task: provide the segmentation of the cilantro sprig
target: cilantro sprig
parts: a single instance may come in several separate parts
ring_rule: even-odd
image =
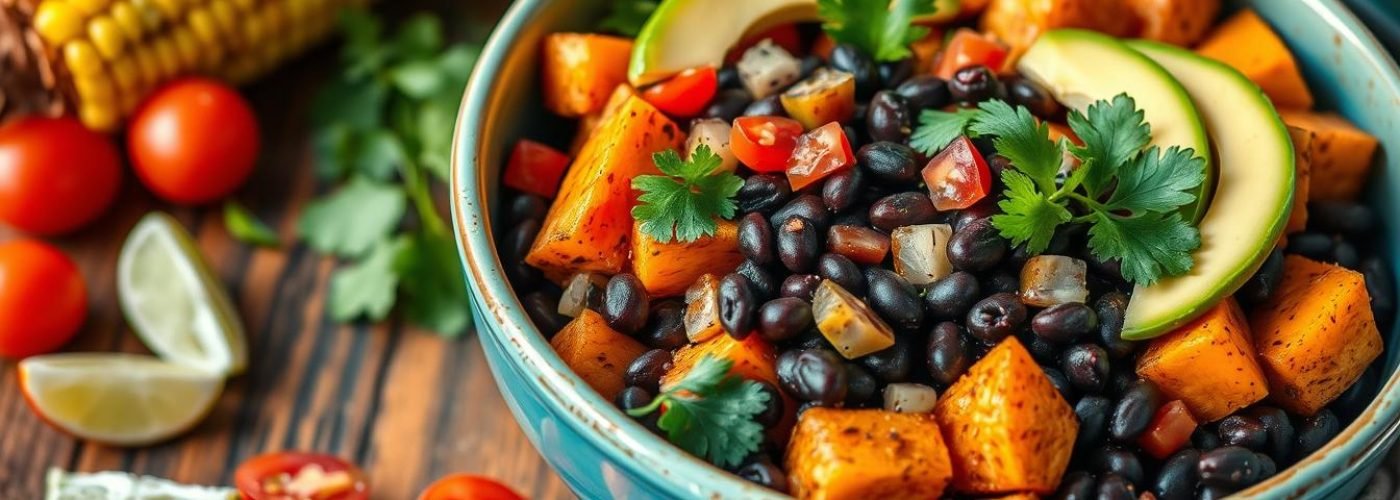
[[[760,384],[729,373],[734,362],[707,354],[698,361],[686,376],[673,386],[660,394],[647,406],[628,410],[629,414],[635,417],[646,416],[665,406],[665,410],[658,420],[657,425],[667,433],[668,440],[685,450],[722,467],[736,467],[750,454],[757,450],[763,438],[763,426],[755,421],[755,417],[766,409],[769,395]]]
[[[1123,277],[1134,284],[1150,285],[1164,276],[1180,275],[1190,270],[1194,263],[1190,253],[1201,245],[1198,230],[1178,212],[1198,199],[1194,191],[1205,181],[1205,161],[1191,149],[1148,147],[1151,128],[1131,97],[1121,94],[1111,99],[1097,101],[1083,112],[1070,111],[1067,122],[1084,146],[1050,140],[1048,126],[1036,119],[1028,110],[997,100],[982,103],[976,108],[950,113],[926,110],[912,141],[915,148],[932,155],[961,134],[992,138],[993,147],[1014,167],[1003,171],[1001,178],[1006,187],[999,205],[1003,213],[992,217],[992,223],[1012,244],[1023,245],[1032,255],[1046,250],[1057,227],[1067,223],[1088,224],[1089,248],[1098,259],[1121,261]],[[1080,166],[1062,180],[1060,176],[1066,150],[1080,161]]]
[[[673,241],[690,242],[716,233],[718,225],[715,218],[733,218],[737,209],[734,197],[743,185],[743,180],[729,171],[716,171],[723,162],[707,145],[700,145],[684,162],[674,149],[653,154],[653,162],[664,175],[641,175],[633,179],[632,186],[643,193],[638,197],[639,204],[633,208],[632,215],[641,223],[640,230],[661,242]]]
[[[929,34],[929,28],[914,25],[912,21],[916,16],[931,14],[935,11],[934,2],[926,0],[818,0],[819,15],[824,19],[823,29],[837,42],[853,44],[869,53],[878,61],[898,61],[912,55],[908,45]]]

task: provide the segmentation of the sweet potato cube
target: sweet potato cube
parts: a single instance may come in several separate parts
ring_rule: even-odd
[[[1268,383],[1255,356],[1248,323],[1234,299],[1226,299],[1195,320],[1151,341],[1139,359],[1136,370],[1139,376],[1153,382],[1171,399],[1178,399],[1187,405],[1192,414],[1203,421],[1215,421],[1268,396]]]
[[[1294,204],[1285,228],[1285,234],[1293,234],[1305,230],[1308,218],[1307,204],[1310,197],[1312,150],[1312,143],[1316,134],[1307,130],[1290,126],[1288,128],[1294,149],[1295,157],[1295,185]]]
[[[1311,200],[1334,201],[1344,201],[1356,198],[1368,177],[1378,143],[1375,137],[1356,127],[1344,118],[1333,113],[1320,113],[1285,110],[1281,115],[1286,124],[1313,133],[1313,138],[1308,145],[1311,171],[1309,186]]]
[[[801,414],[786,456],[790,487],[794,496],[806,499],[924,499],[941,497],[952,475],[948,449],[941,438],[938,424],[927,414],[894,413],[875,409],[838,409],[817,407],[809,409]]]
[[[629,98],[638,95],[635,89],[630,84],[622,83],[615,88],[600,111],[582,116],[578,121],[578,127],[570,146],[570,156],[577,156],[583,146],[593,134],[599,125],[615,114]]]
[[[641,231],[639,223],[633,232],[632,264],[634,272],[652,297],[664,297],[680,295],[701,276],[708,273],[723,275],[735,269],[745,259],[738,249],[737,234],[737,223],[719,219],[716,234],[686,243],[675,241],[661,242]]]
[[[625,38],[593,34],[567,33],[556,33],[546,36],[543,45],[541,83],[545,106],[554,113],[569,117],[577,117],[601,111],[610,94],[618,85],[627,81],[626,75],[633,42]]]
[[[1278,108],[1309,109],[1313,104],[1313,98],[1299,70],[1293,55],[1269,25],[1251,9],[1243,9],[1218,26],[1197,48],[1198,53],[1225,63],[1235,68],[1257,84]]]
[[[673,122],[650,104],[637,97],[628,97],[616,113],[603,122],[585,145],[568,171],[538,235],[525,259],[527,263],[543,270],[548,277],[559,282],[578,272],[597,272],[610,275],[622,272],[628,260],[633,222],[630,212],[637,194],[631,187],[632,178],[642,174],[659,174],[651,159],[653,153],[670,148],[678,148],[683,141],[683,134]]]
[[[1199,41],[1211,27],[1221,7],[1221,0],[1128,0],[1139,19],[1143,23],[1139,37],[1177,45],[1190,46]]]
[[[611,400],[625,388],[624,375],[627,366],[648,349],[632,338],[611,329],[598,313],[585,309],[580,315],[565,326],[551,341],[551,346],[570,368],[606,399]]]
[[[718,335],[706,341],[681,347],[674,355],[672,366],[662,377],[660,386],[664,389],[676,383],[685,377],[699,360],[708,354],[718,358],[727,359],[734,363],[730,372],[746,379],[771,383],[777,386],[778,382],[775,364],[777,354],[773,346],[757,335],[750,335],[743,340],[738,340],[729,335]]]
[[[1036,362],[1015,337],[1010,337],[991,350],[945,392],[933,411],[949,449],[954,471],[953,487],[958,492],[977,495],[1021,492],[1050,493],[1055,490],[1068,464],[1078,429],[1077,417]]]
[[[1133,36],[1139,24],[1129,3],[1123,0],[1045,0],[1039,1],[1017,0],[990,0],[980,21],[981,31],[992,34],[1010,46],[1013,59],[1023,53],[1042,33],[1059,28],[1082,28],[1098,31],[1115,36]]]
[[[1285,409],[1303,415],[1313,415],[1334,400],[1355,382],[1382,351],[1382,340],[1376,326],[1363,276],[1357,272],[1334,265],[1315,262],[1295,255],[1285,257],[1283,276],[1280,286],[1271,299],[1256,309],[1251,319],[1255,345],[1263,370],[1269,381],[1272,399]]]

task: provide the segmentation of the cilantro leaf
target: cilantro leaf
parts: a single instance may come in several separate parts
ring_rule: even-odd
[[[1087,170],[1084,181],[1089,197],[1098,198],[1108,188],[1117,169],[1135,157],[1150,141],[1150,126],[1144,122],[1145,115],[1143,111],[1136,108],[1134,100],[1126,94],[1119,94],[1110,101],[1098,101],[1088,106],[1086,115],[1072,109],[1067,118],[1068,124],[1083,143],[1083,147],[1070,145],[1071,152],[1084,161],[1083,168]]]
[[[667,175],[644,175],[633,178],[632,187],[642,192],[632,212],[633,217],[641,223],[640,230],[659,241],[672,241],[689,242],[715,233],[717,229],[716,217],[727,219],[734,216],[737,206],[733,198],[742,186],[743,180],[731,173],[714,171],[723,163],[707,146],[702,145],[694,151],[688,161],[682,161],[674,149],[653,154],[653,160],[658,169]]]
[[[649,406],[628,410],[631,416],[645,416],[665,405],[665,411],[658,420],[658,426],[667,433],[668,440],[691,453],[703,457],[721,467],[737,467],[750,453],[757,450],[763,438],[763,427],[753,419],[765,410],[769,397],[760,384],[729,373],[733,365],[732,361],[707,354],[698,361],[682,380],[658,396]]]
[[[934,13],[934,3],[926,0],[818,0],[819,15],[824,19],[823,28],[830,37],[840,43],[850,43],[864,50],[880,62],[901,60],[912,55],[908,45],[928,34],[929,28],[914,25],[912,21],[916,16]]]
[[[280,238],[276,232],[260,220],[254,214],[241,204],[230,199],[224,206],[224,222],[227,229],[232,236],[241,241],[252,245],[268,247],[277,247],[280,243]]]
[[[1047,248],[1057,226],[1072,219],[1072,215],[1064,205],[1052,201],[1039,191],[1033,181],[1023,173],[1013,170],[1005,170],[1002,175],[1003,182],[1006,186],[1005,197],[998,205],[1004,213],[991,217],[992,224],[1015,245],[1026,244],[1027,250],[1034,254],[1038,254]]]
[[[1026,174],[1043,192],[1054,192],[1055,180],[1063,161],[1062,146],[1049,139],[1049,127],[1038,120],[1023,106],[1013,107],[1002,100],[990,100],[979,105],[979,112],[968,129],[977,134],[994,136],[993,145],[999,154],[1004,157],[1018,170]]]
[[[613,32],[629,37],[636,37],[640,32],[648,19],[658,6],[659,2],[655,0],[614,0],[608,14],[599,24],[599,29]]]
[[[910,143],[912,148],[921,152],[926,155],[934,155],[960,136],[967,134],[967,129],[974,119],[979,115],[980,111],[976,109],[960,109],[953,112],[946,112],[932,109],[928,109],[921,112],[919,118],[919,124],[911,136]]]
[[[406,202],[401,190],[394,186],[378,183],[361,178],[356,178],[328,197],[310,203],[301,216],[298,226],[299,233],[311,247],[323,252],[331,253],[344,257],[357,257],[371,250],[382,240],[388,237],[399,224],[406,208]]]
[[[400,282],[405,316],[413,323],[450,337],[460,335],[471,325],[472,312],[454,241],[448,235],[432,232],[422,232],[411,237],[395,263],[395,269],[402,278]]]
[[[364,259],[356,264],[338,270],[331,279],[329,287],[328,307],[332,318],[342,322],[365,318],[375,321],[383,320],[392,309],[397,299],[396,291],[399,283],[399,275],[394,268],[407,242],[406,238],[396,238],[391,240],[382,240],[376,243],[371,253]]]
[[[1200,247],[1199,232],[1177,213],[1166,214],[1151,212],[1131,217],[1125,217],[1097,210],[1093,215],[1094,223],[1089,230],[1089,246],[1096,257],[1105,261],[1119,258],[1124,279],[1139,285],[1152,285],[1163,275],[1173,276],[1183,274],[1191,269],[1194,264],[1190,252]]]
[[[1159,155],[1159,149],[1154,146],[1136,157],[1133,161],[1119,170],[1117,178],[1117,185],[1106,204],[1111,210],[1123,210],[1138,214],[1145,212],[1169,212],[1196,200],[1196,195],[1188,191],[1199,186],[1205,179],[1205,160],[1197,156],[1192,149],[1173,146]]]

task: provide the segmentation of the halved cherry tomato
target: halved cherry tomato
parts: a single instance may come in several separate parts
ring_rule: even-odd
[[[88,310],[87,288],[76,265],[58,249],[37,240],[21,239],[0,244],[0,356],[15,359],[52,352],[70,340],[83,324]]]
[[[490,478],[466,474],[455,474],[444,477],[433,483],[419,496],[418,500],[524,500],[524,498],[513,490]]]
[[[968,29],[961,29],[953,37],[944,50],[938,62],[934,74],[938,77],[949,81],[958,70],[971,66],[980,65],[988,67],[994,72],[999,72],[1007,58],[1008,50],[1005,46],[997,42]]]
[[[503,176],[503,183],[509,187],[551,199],[556,196],[561,180],[571,161],[568,156],[549,146],[529,140],[522,139],[518,141],[513,149]]]
[[[971,206],[981,200],[990,192],[992,181],[988,165],[981,154],[966,136],[961,136],[932,158],[922,171],[922,176],[928,188],[932,202],[939,211],[962,209]]]
[[[854,156],[848,139],[839,122],[832,122],[815,129],[800,137],[796,148],[788,162],[786,173],[793,190],[798,190],[846,167],[854,163]]]
[[[642,98],[670,116],[681,118],[689,118],[699,115],[713,98],[718,88],[717,71],[711,65],[702,67],[686,69],[670,79],[647,88],[642,93]]]
[[[1159,409],[1149,427],[1139,439],[1140,446],[1149,454],[1159,459],[1165,459],[1186,445],[1198,424],[1196,420],[1184,403],[1179,400],[1173,400]]]
[[[733,64],[741,58],[744,52],[766,39],[779,46],[791,54],[801,58],[802,50],[801,34],[795,24],[783,24],[745,38],[735,45],[727,52],[725,60],[727,64]]]
[[[794,119],[770,116],[737,117],[732,127],[730,145],[732,151],[741,162],[753,170],[759,172],[783,172],[787,167],[788,161],[797,145],[797,139],[804,131],[803,126]]]
[[[235,473],[235,486],[247,500],[367,500],[369,496],[369,487],[361,470],[344,460],[330,455],[298,452],[274,452],[254,457],[240,464]]]

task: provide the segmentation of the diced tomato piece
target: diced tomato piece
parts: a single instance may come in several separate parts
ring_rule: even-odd
[[[800,57],[803,52],[801,36],[795,24],[783,24],[745,38],[730,49],[725,58],[726,64],[732,64],[738,61],[746,51],[765,39],[769,39],[776,45],[780,46],[789,53]]]
[[[788,118],[768,116],[738,117],[731,128],[730,147],[735,156],[745,165],[757,172],[783,172],[787,167],[788,161],[797,145],[797,138],[803,134],[803,127],[798,121]]]
[[[854,160],[852,149],[841,125],[837,122],[831,122],[802,135],[798,140],[797,146],[788,162],[786,171],[792,190],[798,190],[844,168],[853,164]]]
[[[571,160],[568,156],[549,146],[529,140],[518,140],[512,152],[502,180],[507,187],[553,199],[556,195],[562,178]]]
[[[685,70],[668,80],[651,86],[642,92],[642,98],[672,117],[687,118],[699,115],[713,98],[718,88],[717,72],[712,65]]]
[[[963,68],[976,65],[983,65],[995,72],[999,72],[1006,60],[1009,50],[1003,45],[970,29],[961,29],[953,37],[944,50],[938,62],[934,72],[935,76],[949,81],[957,71]]]
[[[829,251],[846,257],[857,263],[869,265],[875,265],[884,261],[890,250],[891,244],[890,236],[874,229],[862,226],[832,225],[828,231],[827,240],[827,247]]]
[[[955,140],[928,162],[922,173],[935,208],[941,211],[963,209],[971,206],[984,198],[991,190],[991,176],[987,163],[968,137],[962,136]]]
[[[1152,456],[1164,460],[1186,445],[1198,424],[1195,418],[1183,402],[1179,400],[1173,400],[1159,409],[1149,427],[1139,439],[1139,445]]]

